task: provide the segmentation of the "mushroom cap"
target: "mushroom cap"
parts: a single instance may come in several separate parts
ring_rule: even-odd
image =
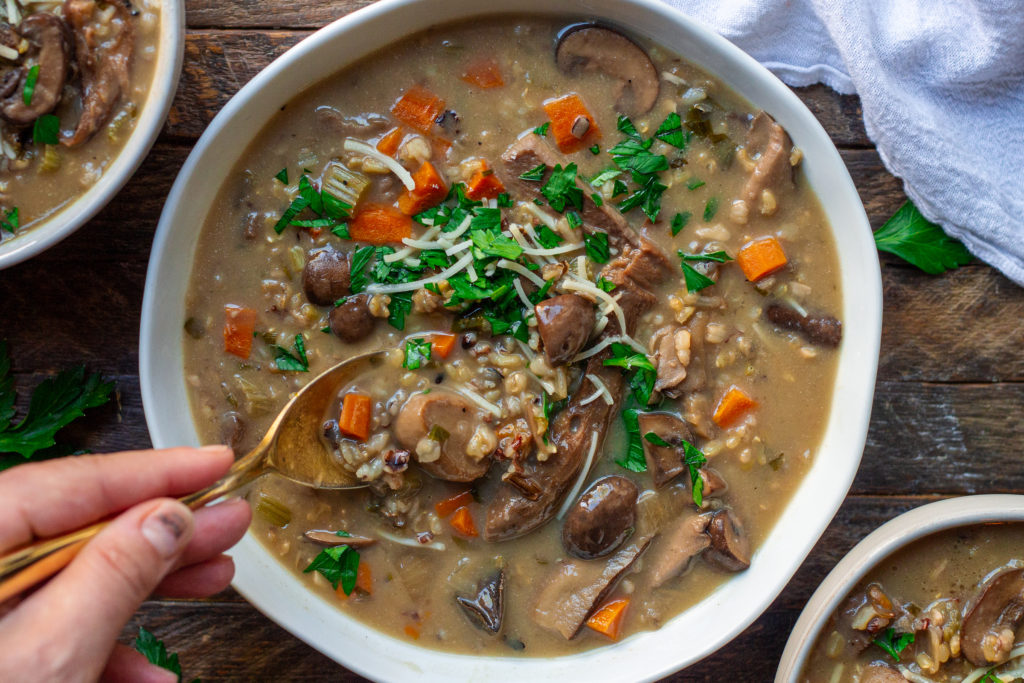
[[[569,74],[585,71],[601,72],[620,81],[617,106],[626,115],[642,115],[652,108],[658,96],[660,85],[658,73],[648,55],[641,47],[618,31],[587,24],[570,26],[560,34],[556,47],[556,63],[560,70]]]
[[[704,553],[704,559],[714,566],[724,570],[733,572],[745,570],[750,566],[750,549],[749,540],[738,520],[730,510],[722,509],[713,514],[709,523],[707,532],[711,539],[711,545]]]
[[[607,555],[619,547],[629,534],[635,523],[636,511],[636,502],[639,492],[635,483],[624,477],[613,475],[598,479],[570,509],[565,521],[562,535],[563,543],[569,553],[582,559],[591,559]]]
[[[987,581],[965,609],[961,632],[961,648],[966,658],[975,666],[990,666],[1001,663],[1007,659],[1010,650],[997,647],[999,634],[1005,630],[1016,631],[1024,620],[1024,568],[1011,568],[1000,572]]]
[[[499,570],[494,574],[479,584],[477,594],[471,598],[462,596],[456,596],[456,601],[473,623],[477,626],[493,634],[497,634],[501,629],[503,621],[504,609],[505,575],[503,570]]]

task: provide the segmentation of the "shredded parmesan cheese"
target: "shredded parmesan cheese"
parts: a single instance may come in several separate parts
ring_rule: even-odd
[[[628,336],[622,335],[610,336],[605,338],[587,350],[582,351],[573,358],[571,362],[577,362],[595,355],[614,343],[623,343],[629,345],[640,353],[646,355],[647,351],[637,342]]]
[[[533,311],[534,305],[527,296],[522,286],[520,278],[516,278],[513,282],[513,285],[516,291],[524,305],[529,311]]]
[[[471,240],[466,240],[445,249],[445,253],[450,256],[465,250],[473,244]]]
[[[492,404],[476,393],[463,385],[450,385],[449,388],[462,395],[476,404],[481,408],[495,417],[501,417],[502,413],[501,409],[496,405]]]
[[[545,281],[524,266],[518,263],[504,259],[502,259],[496,262],[497,266],[509,270],[511,270],[525,277],[539,287],[545,286]]]
[[[358,152],[375,159],[384,165],[398,177],[407,189],[411,191],[415,189],[415,183],[410,173],[394,159],[380,152],[372,146],[360,141],[349,138],[345,140],[343,147],[346,151]]]
[[[426,284],[437,283],[447,279],[467,267],[473,259],[472,253],[468,253],[461,258],[448,268],[430,277],[410,282],[391,284],[370,284],[365,291],[369,294],[389,294],[398,292],[413,291],[420,289]]]
[[[564,501],[556,517],[560,520],[563,519],[569,508],[580,492],[585,482],[590,470],[593,461],[597,446],[598,438],[598,433],[594,432],[592,436],[590,447],[584,464],[574,485],[569,494]]]
[[[571,291],[578,291],[585,292],[607,303],[615,314],[620,326],[620,330],[622,334],[626,334],[626,326],[624,313],[621,307],[616,300],[609,294],[589,282],[582,281],[572,278],[563,281],[562,287]]]
[[[413,250],[411,247],[407,247],[396,251],[396,252],[384,256],[384,261],[387,263],[393,263],[404,259],[410,256]],[[432,240],[440,231],[440,227],[431,227],[419,238],[422,240]]]
[[[557,223],[556,219],[531,202],[524,202],[520,204],[548,227],[554,229]]]
[[[394,543],[415,548],[424,548],[441,551],[447,550],[444,543],[437,541],[427,543],[423,543],[416,539],[406,538],[391,534],[385,531],[377,530],[377,534],[383,538]]]
[[[614,399],[607,387],[600,378],[593,374],[587,374],[585,377],[597,388],[596,392],[585,399],[581,400],[580,405],[586,405],[602,396],[608,405],[614,405]]]

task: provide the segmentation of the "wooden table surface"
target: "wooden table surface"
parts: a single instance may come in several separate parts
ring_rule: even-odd
[[[885,254],[881,257],[885,307],[880,363],[871,426],[861,468],[844,505],[797,574],[764,615],[719,652],[671,678],[675,681],[770,681],[791,628],[808,597],[834,564],[862,537],[901,512],[938,498],[965,494],[1024,491],[1020,436],[1024,427],[1024,291],[983,263],[975,262],[943,276],[931,277]],[[302,1],[188,0],[184,72],[170,117],[147,161],[109,207],[69,239],[30,261],[0,273],[0,335],[10,342],[17,385],[23,392],[50,373],[79,362],[116,380],[120,400],[96,411],[65,433],[69,440],[98,452],[150,446],[141,404],[138,374],[138,331],[147,259],[164,198],[197,137],[228,98],[268,63],[313,30],[370,2],[359,0]],[[179,653],[187,680],[359,680],[264,617],[231,590],[207,600],[154,600],[146,603],[123,633],[127,642],[142,624]],[[905,200],[900,181],[887,173],[863,128],[858,99],[818,87],[796,90],[837,144],[859,191],[873,228],[879,227]]]

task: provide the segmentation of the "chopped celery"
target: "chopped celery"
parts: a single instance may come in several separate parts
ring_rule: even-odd
[[[322,191],[328,193],[335,198],[351,207],[355,207],[369,185],[370,181],[368,177],[360,173],[352,171],[340,162],[330,162],[324,174],[322,184]]]
[[[275,526],[284,527],[290,523],[292,515],[291,510],[278,500],[260,491],[257,495],[257,499],[255,507],[255,512],[266,521]]]

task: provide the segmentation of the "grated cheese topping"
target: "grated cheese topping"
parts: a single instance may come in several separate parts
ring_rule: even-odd
[[[415,189],[415,183],[410,173],[394,159],[378,151],[375,147],[355,139],[349,138],[344,141],[343,148],[347,151],[358,152],[375,159],[383,164],[390,170],[400,179],[407,189],[411,191]]]

